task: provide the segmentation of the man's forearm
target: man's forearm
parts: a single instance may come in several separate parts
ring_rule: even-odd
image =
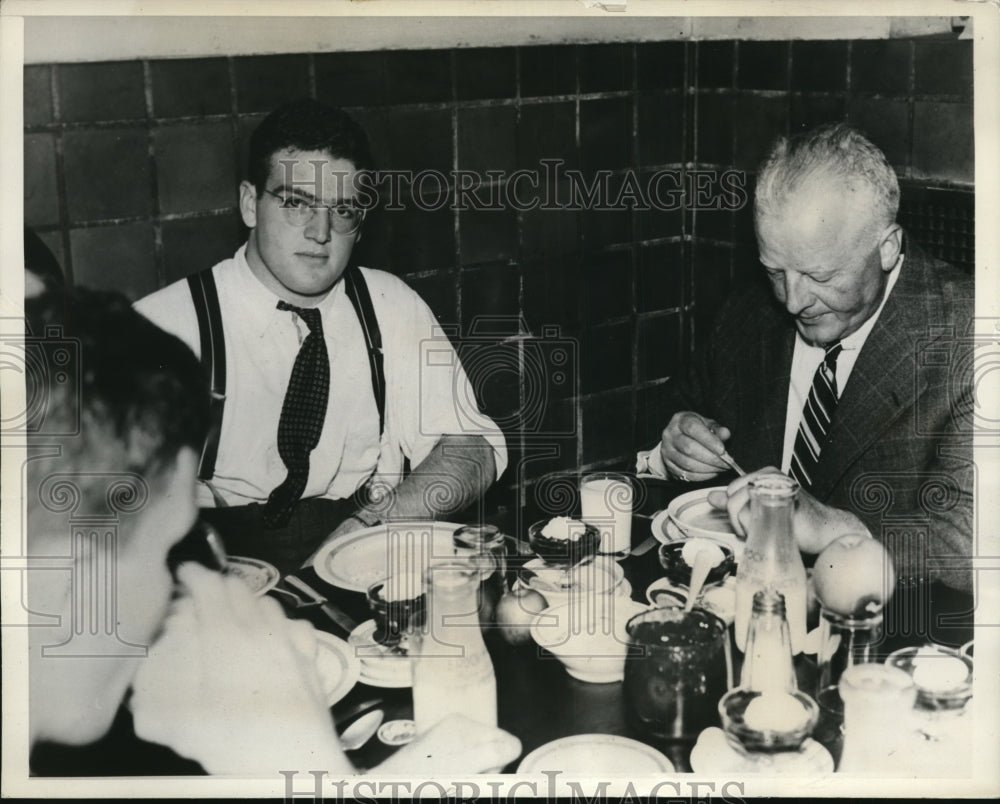
[[[381,519],[436,518],[462,510],[479,498],[495,480],[496,474],[493,447],[480,435],[445,435],[420,465],[392,491],[391,503],[382,511]]]

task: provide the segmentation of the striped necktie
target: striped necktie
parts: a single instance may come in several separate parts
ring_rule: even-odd
[[[836,360],[843,348],[839,341],[827,347],[825,356],[815,373],[813,381],[802,415],[794,446],[789,474],[804,488],[811,488],[813,478],[838,400],[836,376]]]
[[[299,308],[280,301],[277,309],[295,312],[310,329],[303,341],[293,366],[278,424],[277,441],[278,451],[287,469],[286,479],[271,492],[263,511],[264,524],[270,528],[284,527],[288,523],[293,509],[305,489],[309,475],[310,453],[318,443],[326,415],[330,381],[330,368],[320,312],[314,308]]]

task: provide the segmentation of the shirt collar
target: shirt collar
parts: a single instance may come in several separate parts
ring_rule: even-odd
[[[890,272],[884,294],[881,302],[875,313],[866,320],[858,330],[841,340],[841,344],[844,350],[858,350],[863,346],[881,313],[901,273],[904,256],[901,252],[896,264]]]
[[[244,301],[244,313],[253,330],[263,337],[275,322],[290,314],[285,311],[278,310],[277,305],[281,299],[262,282],[252,271],[246,258],[247,243],[244,243],[235,254],[238,297]],[[328,315],[339,295],[344,293],[342,280],[337,282],[316,307],[324,318]]]

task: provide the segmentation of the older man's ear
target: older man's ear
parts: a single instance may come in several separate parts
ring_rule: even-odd
[[[903,229],[899,224],[894,223],[887,226],[881,237],[879,247],[881,264],[883,271],[889,272],[894,268],[898,261],[899,256],[902,251]]]

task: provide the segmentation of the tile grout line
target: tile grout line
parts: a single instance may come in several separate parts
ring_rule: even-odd
[[[160,219],[161,209],[159,199],[159,181],[157,166],[154,130],[150,124],[155,112],[150,60],[144,58],[141,62],[143,77],[143,84],[146,119],[148,162],[150,173],[150,187],[152,211],[151,218],[154,243],[154,267],[156,288],[162,288],[166,283],[166,271],[163,241],[162,223]]]
[[[60,65],[52,64],[50,76],[50,90],[52,97],[52,112],[53,120],[57,127],[54,140],[55,150],[56,191],[60,232],[63,249],[63,268],[67,285],[74,284],[74,275],[70,231],[65,161],[64,134],[61,128],[62,106],[59,77]]]

